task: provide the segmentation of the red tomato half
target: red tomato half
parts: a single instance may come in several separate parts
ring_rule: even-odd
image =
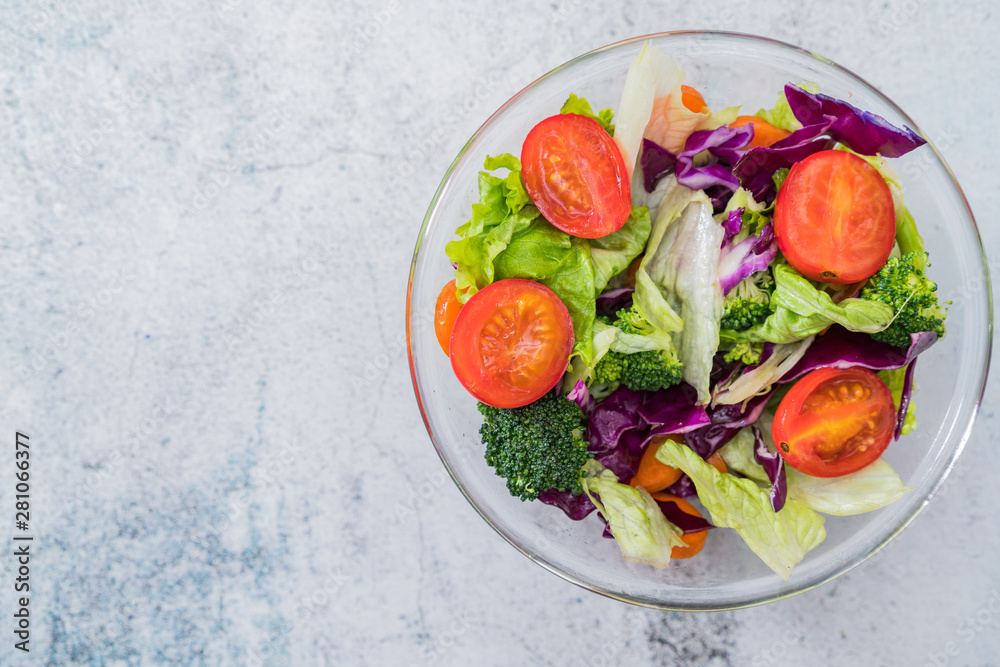
[[[780,250],[795,269],[808,278],[829,283],[847,284],[860,281],[872,275],[884,264],[892,249],[896,231],[894,207],[890,190],[881,175],[863,159],[847,151],[825,150],[814,154],[793,165],[777,196],[774,218],[774,229]]]
[[[508,279],[493,283],[474,294],[461,309],[455,321],[450,342],[450,356],[454,372],[464,387],[481,402],[500,408],[512,408],[526,405],[540,398],[559,382],[567,368],[574,341],[571,317],[565,305],[550,289],[532,281],[520,279]]]
[[[529,133],[521,149],[522,176],[528,194],[543,216],[557,228],[574,236],[585,238],[598,238],[614,232],[623,226],[631,211],[631,198],[628,174],[624,160],[610,135],[594,120],[577,114],[560,114],[541,121]]]
[[[855,367],[847,369],[820,368],[799,379],[781,401],[773,423],[773,438],[779,454],[796,470],[817,477],[836,477],[856,472],[877,460],[892,440],[896,418],[896,412],[890,390],[874,372],[865,368]]]

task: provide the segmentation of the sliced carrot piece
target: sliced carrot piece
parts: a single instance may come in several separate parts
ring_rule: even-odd
[[[636,474],[629,483],[633,487],[641,486],[651,494],[667,488],[679,480],[682,474],[679,469],[660,463],[655,454],[662,439],[652,441],[647,447],[642,457]],[[682,442],[681,438],[674,436],[666,436],[676,442]]]
[[[700,113],[709,109],[701,93],[694,88],[686,85],[681,85],[682,99],[682,104],[690,111],[696,113]]]
[[[702,550],[706,541],[708,530],[697,531],[699,532],[682,534],[682,538],[687,546],[681,547],[673,547],[671,554],[671,559],[684,559],[692,557]],[[688,515],[701,517],[700,512],[687,501],[679,497],[665,493],[655,493],[651,496],[656,500],[675,503],[680,510]]]
[[[790,135],[789,131],[774,126],[757,116],[738,116],[729,126],[732,128],[737,128],[748,124],[752,124],[754,129],[754,136],[746,148],[765,146],[769,146]]]

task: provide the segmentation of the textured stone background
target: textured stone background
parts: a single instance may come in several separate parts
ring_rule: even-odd
[[[404,290],[416,232],[440,177],[467,137],[509,96],[551,68],[580,53],[629,36],[671,29],[706,28],[758,33],[808,47],[861,74],[906,109],[938,144],[968,194],[996,273],[1000,270],[1000,230],[996,227],[999,56],[994,3],[812,1],[691,3],[375,2],[55,0],[1,3],[0,250],[0,362],[7,394],[0,410],[0,438],[27,431],[33,442],[33,650],[26,656],[12,650],[10,557],[0,564],[0,664],[544,665],[548,664],[849,665],[997,664],[1000,642],[1000,579],[998,381],[994,375],[976,430],[956,471],[922,516],[878,557],[831,584],[788,601],[749,610],[691,615],[646,611],[587,593],[530,564],[482,521],[442,474],[412,398],[403,337]],[[1,473],[0,502],[10,508],[13,482]],[[401,520],[396,508],[410,504],[417,511]]]

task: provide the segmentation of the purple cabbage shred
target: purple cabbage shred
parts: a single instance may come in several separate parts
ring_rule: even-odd
[[[910,334],[912,343],[906,350],[889,344],[876,341],[866,334],[858,332],[851,332],[838,325],[834,325],[823,335],[817,337],[799,362],[780,379],[780,383],[788,383],[817,368],[830,367],[843,369],[858,366],[868,368],[876,371],[901,368],[911,363],[917,356],[937,341],[937,334],[933,332],[920,332]]]
[[[715,527],[704,518],[700,516],[696,516],[685,513],[680,508],[674,501],[669,501],[659,500],[654,498],[667,520],[682,530],[684,534],[699,532]]]
[[[586,383],[582,380],[578,380],[576,384],[566,397],[569,400],[576,402],[585,416],[590,415],[596,403]]]
[[[614,288],[606,290],[599,295],[596,300],[596,314],[610,317],[614,317],[619,310],[631,308],[633,299],[634,288]]]
[[[754,458],[763,468],[771,484],[769,498],[772,509],[776,512],[780,511],[785,504],[787,493],[787,485],[783,458],[776,452],[772,452],[765,444],[761,431],[757,425],[753,425],[752,430],[755,438],[754,453]]]
[[[644,186],[647,192],[652,193],[658,181],[670,174],[673,173],[677,157],[667,149],[648,139],[643,139],[640,158],[640,166],[643,172]]]

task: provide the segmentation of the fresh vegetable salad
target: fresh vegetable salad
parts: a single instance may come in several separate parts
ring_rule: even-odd
[[[926,274],[927,255],[890,160],[922,146],[924,139],[800,81],[787,84],[773,107],[745,116],[737,106],[713,111],[673,59],[647,44],[629,68],[619,107],[596,112],[575,94],[527,133],[519,153],[486,157],[479,181],[480,200],[445,249],[457,272],[437,299],[435,331],[459,381],[479,403],[485,460],[520,500],[547,502],[579,521],[596,510],[625,559],[658,567],[698,554],[714,528],[733,528],[765,563],[783,578],[825,537],[824,515],[849,515],[879,509],[910,490],[881,455],[892,442],[915,428],[912,388],[916,357],[944,334],[944,311]]]

